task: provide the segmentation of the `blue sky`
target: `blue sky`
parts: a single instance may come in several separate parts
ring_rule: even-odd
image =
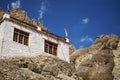
[[[66,28],[68,32],[70,40],[70,43],[75,45],[77,49],[78,48],[87,47],[91,45],[94,42],[95,38],[101,34],[117,34],[120,38],[120,0],[0,0],[0,7],[5,10],[7,10],[7,6],[9,5],[9,8],[20,7],[25,10],[31,19],[34,18],[38,20],[44,24],[50,31],[56,34],[64,37],[65,35],[64,28]]]

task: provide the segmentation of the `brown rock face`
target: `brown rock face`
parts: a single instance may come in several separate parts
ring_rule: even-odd
[[[4,12],[0,7],[0,20],[3,16],[4,14]]]
[[[42,55],[37,57],[31,58],[20,57],[16,58],[2,59],[0,61],[0,80],[82,80],[81,77],[78,77],[73,74],[75,70],[75,68],[72,68],[70,64],[66,62],[61,60],[56,57],[48,55]]]
[[[74,51],[75,53],[76,49],[74,45],[70,45],[69,48],[69,52],[70,56]]]
[[[119,43],[117,50],[114,50],[113,52],[115,56],[114,58],[115,64],[115,66],[113,70],[114,80],[120,80],[120,40]]]
[[[119,42],[119,38],[115,35],[103,35],[99,37],[98,37],[94,44],[89,48],[87,49],[82,49],[75,52],[77,53],[72,54],[71,57],[71,64],[74,65],[75,65],[77,72],[78,75],[82,77],[84,78],[82,79],[89,80],[113,80],[112,69],[113,71],[114,63],[114,57],[113,52],[112,50],[117,48],[118,42]]]
[[[42,24],[42,23],[39,22],[35,19],[30,20],[26,12],[20,8],[15,8],[13,9],[8,11],[8,12],[11,16],[20,20],[27,23],[31,24],[35,26],[40,26],[41,28]]]
[[[49,30],[44,26],[43,25],[43,24],[35,19],[31,19],[33,20],[29,19],[29,17],[25,11],[20,8],[14,8],[10,10],[6,11],[3,11],[0,7],[0,19],[2,19],[3,15],[6,13],[10,14],[10,16],[21,21],[29,24],[29,25],[33,25],[37,27],[41,27],[41,30],[44,31],[49,32]]]

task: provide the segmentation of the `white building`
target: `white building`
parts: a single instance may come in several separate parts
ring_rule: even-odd
[[[0,57],[2,58],[6,57],[23,56],[29,57],[30,56],[34,56],[42,54],[46,54],[48,53],[56,56],[65,61],[69,62],[69,40],[65,38],[58,36],[48,31],[48,29],[44,27],[41,23],[36,21],[37,20],[30,20],[27,15],[26,12],[19,8],[16,8],[9,11],[5,12],[4,11],[0,9]]]

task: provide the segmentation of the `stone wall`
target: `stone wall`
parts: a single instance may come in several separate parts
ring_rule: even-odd
[[[1,42],[3,42],[4,30],[3,31],[4,27],[0,27],[0,54],[2,51],[3,43]],[[4,26],[4,24],[0,24],[0,26]],[[1,57],[1,56],[0,55],[0,57]]]

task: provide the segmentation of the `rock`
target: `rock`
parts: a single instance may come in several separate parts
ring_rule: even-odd
[[[35,73],[28,68],[21,68],[21,69],[26,77],[27,77],[28,80],[46,80],[46,78],[40,74]]]
[[[0,21],[3,16],[5,12],[0,8]]]
[[[7,13],[11,14],[9,15],[19,20],[29,24],[29,25],[33,25],[37,27],[41,27],[41,30],[44,31],[49,32],[49,31],[45,26],[44,28],[43,24],[35,19],[30,20],[26,12],[20,8],[13,8],[13,9],[8,11]],[[0,8],[0,16],[4,15],[3,14],[2,10]]]
[[[10,15],[11,16],[20,20],[27,23],[30,23],[30,21],[29,17],[28,17],[26,12],[20,8],[15,8],[13,9],[8,11],[8,12]]]
[[[69,48],[69,52],[70,56],[74,51],[75,53],[76,49],[74,45],[70,45]]]
[[[113,68],[114,80],[119,80],[120,78],[120,40],[119,43],[117,50],[115,50],[113,51],[115,58],[114,56],[115,65],[114,70]]]
[[[66,80],[76,80],[72,78],[67,76],[64,74],[59,74],[58,77],[59,79]]]
[[[119,38],[115,35],[111,34],[113,35],[102,35],[96,39],[96,41],[94,43],[90,48],[77,50],[78,51],[74,52],[75,53],[71,55],[71,63],[73,66],[74,64],[77,72],[75,73],[83,78],[83,79],[88,80],[113,80],[113,76],[114,77],[112,73],[112,72],[114,65],[114,59],[113,50],[116,49],[119,41]]]
[[[1,59],[0,62],[0,80],[7,80],[5,79],[14,80],[67,80],[71,79],[76,80],[74,79],[78,77],[73,77],[72,78],[74,71],[76,71],[74,67],[73,69],[70,64],[66,62],[61,60],[58,58],[54,56],[48,55],[41,55],[39,56],[30,58],[24,57],[18,57],[5,59]]]

